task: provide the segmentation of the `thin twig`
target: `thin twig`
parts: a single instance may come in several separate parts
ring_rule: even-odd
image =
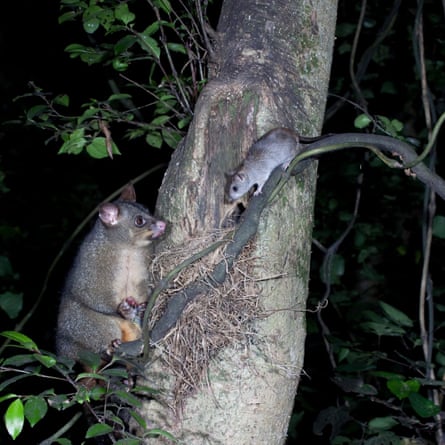
[[[57,439],[59,438],[66,432],[74,426],[74,425],[79,419],[82,415],[82,411],[79,411],[61,428],[58,430],[53,434],[46,439],[39,443],[39,445],[50,445],[56,442]]]
[[[353,41],[351,52],[349,67],[349,73],[351,78],[351,82],[354,90],[359,100],[359,102],[362,106],[366,106],[366,101],[360,89],[358,81],[355,74],[354,66],[358,43],[364,20],[366,10],[367,0],[362,0],[361,8],[360,13],[359,19]]]
[[[433,219],[436,212],[436,201],[434,192],[428,188],[425,192],[425,222],[426,228],[423,239],[423,260],[421,282],[419,298],[419,315],[420,333],[425,363],[425,370],[426,378],[434,381],[436,377],[432,363],[432,357],[434,337],[434,306],[430,268],[432,241],[432,229]],[[418,0],[418,5],[414,30],[414,43],[416,62],[420,76],[423,108],[425,116],[425,122],[430,142],[427,147],[432,153],[430,160],[430,168],[434,169],[435,158],[434,153],[435,138],[432,133],[442,124],[441,117],[432,130],[434,109],[430,101],[430,95],[427,78],[425,59],[423,18],[423,0]],[[436,439],[438,444],[444,444],[444,436],[441,413],[434,416],[436,431]],[[440,393],[436,388],[429,391],[430,398],[436,406],[441,406]]]

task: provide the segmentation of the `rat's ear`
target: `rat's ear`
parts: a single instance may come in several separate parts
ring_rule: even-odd
[[[132,183],[129,183],[122,191],[121,195],[120,195],[119,199],[127,201],[135,202],[136,200],[136,193]]]
[[[238,173],[234,175],[234,179],[238,180],[239,181],[244,182],[246,179],[246,174],[242,172],[238,172]]]

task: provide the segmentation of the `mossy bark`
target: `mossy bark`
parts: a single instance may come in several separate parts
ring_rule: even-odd
[[[319,134],[322,124],[328,83],[335,26],[336,2],[283,0],[264,2],[249,0],[224,0],[219,23],[214,74],[200,96],[193,121],[185,141],[174,153],[159,193],[157,212],[169,225],[168,237],[160,247],[183,245],[189,240],[219,228],[230,209],[224,201],[225,173],[237,166],[254,140],[272,128],[280,126],[291,128],[306,136]],[[171,431],[183,444],[280,444],[284,443],[304,358],[305,324],[305,303],[307,299],[316,172],[314,163],[295,180],[291,179],[262,214],[251,258],[252,278],[257,281],[264,317],[256,321],[250,344],[236,345],[221,351],[212,362],[207,374],[207,385],[185,401],[180,417],[162,404],[154,402],[146,403],[144,415],[153,425]],[[167,389],[175,377],[158,361],[146,373],[150,383]],[[167,439],[154,439],[152,443],[163,443]]]

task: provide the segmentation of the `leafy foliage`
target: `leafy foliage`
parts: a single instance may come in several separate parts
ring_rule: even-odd
[[[21,437],[27,427],[33,428],[50,415],[50,410],[58,412],[68,411],[72,413],[70,420],[56,431],[52,430],[47,443],[55,443],[72,444],[71,440],[63,435],[73,429],[77,428],[77,436],[87,439],[99,436],[116,435],[123,437],[117,443],[139,444],[143,440],[127,431],[127,425],[118,414],[125,410],[144,432],[143,436],[163,436],[174,441],[174,437],[166,431],[148,428],[147,424],[136,412],[141,397],[153,397],[157,392],[149,387],[128,385],[131,378],[126,368],[118,365],[116,360],[105,366],[100,368],[100,357],[90,354],[88,364],[93,371],[86,373],[76,373],[72,361],[58,359],[51,353],[40,350],[34,341],[22,333],[13,331],[4,331],[0,335],[14,343],[14,347],[23,352],[0,360],[0,402],[4,407],[4,424],[7,432],[13,440]],[[76,424],[81,413],[80,407],[86,408],[93,422],[80,435]],[[15,391],[22,387],[25,380],[39,381],[40,392],[36,394],[19,394]],[[65,382],[65,391],[55,389],[54,385],[60,386],[60,382]],[[46,388],[42,390],[44,380],[49,383]],[[52,413],[51,419],[59,418]]]
[[[31,82],[32,93],[21,96],[21,99],[38,99],[40,103],[32,105],[26,112],[25,123],[53,133],[48,141],[61,139],[60,154],[79,154],[85,152],[95,158],[112,157],[120,152],[112,136],[111,128],[123,127],[127,138],[131,139],[143,137],[149,146],[159,148],[165,143],[172,148],[176,147],[190,121],[194,104],[206,78],[205,59],[207,50],[202,46],[205,39],[202,33],[204,22],[198,23],[195,18],[203,20],[205,11],[201,10],[200,2],[181,3],[173,8],[168,0],[155,0],[147,2],[148,10],[141,11],[137,1],[119,2],[114,0],[86,2],[82,0],[61,0],[62,13],[58,20],[62,24],[73,21],[81,21],[83,29],[87,36],[89,44],[79,43],[69,44],[65,49],[71,58],[80,60],[88,65],[99,65],[113,69],[107,71],[112,94],[103,99],[93,99],[81,105],[82,113],[69,112],[72,100],[66,93],[53,96]],[[141,23],[138,17],[153,17],[152,23]]]
[[[14,319],[18,317],[23,307],[23,293],[19,289],[19,274],[14,271],[10,260],[7,254],[7,249],[3,248],[0,252],[0,277],[1,281],[0,288],[0,309],[6,313],[9,319]],[[1,243],[6,246],[8,239],[19,234],[17,228],[9,225],[2,221],[0,221],[0,238],[3,242]],[[6,194],[11,190],[4,184],[5,174],[0,170],[0,194]]]

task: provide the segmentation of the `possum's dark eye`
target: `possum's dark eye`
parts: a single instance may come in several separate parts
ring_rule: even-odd
[[[145,218],[141,215],[137,215],[134,220],[134,223],[136,227],[143,227],[147,222]]]
[[[232,190],[233,192],[237,192],[238,191],[238,187],[236,186],[232,186]]]

